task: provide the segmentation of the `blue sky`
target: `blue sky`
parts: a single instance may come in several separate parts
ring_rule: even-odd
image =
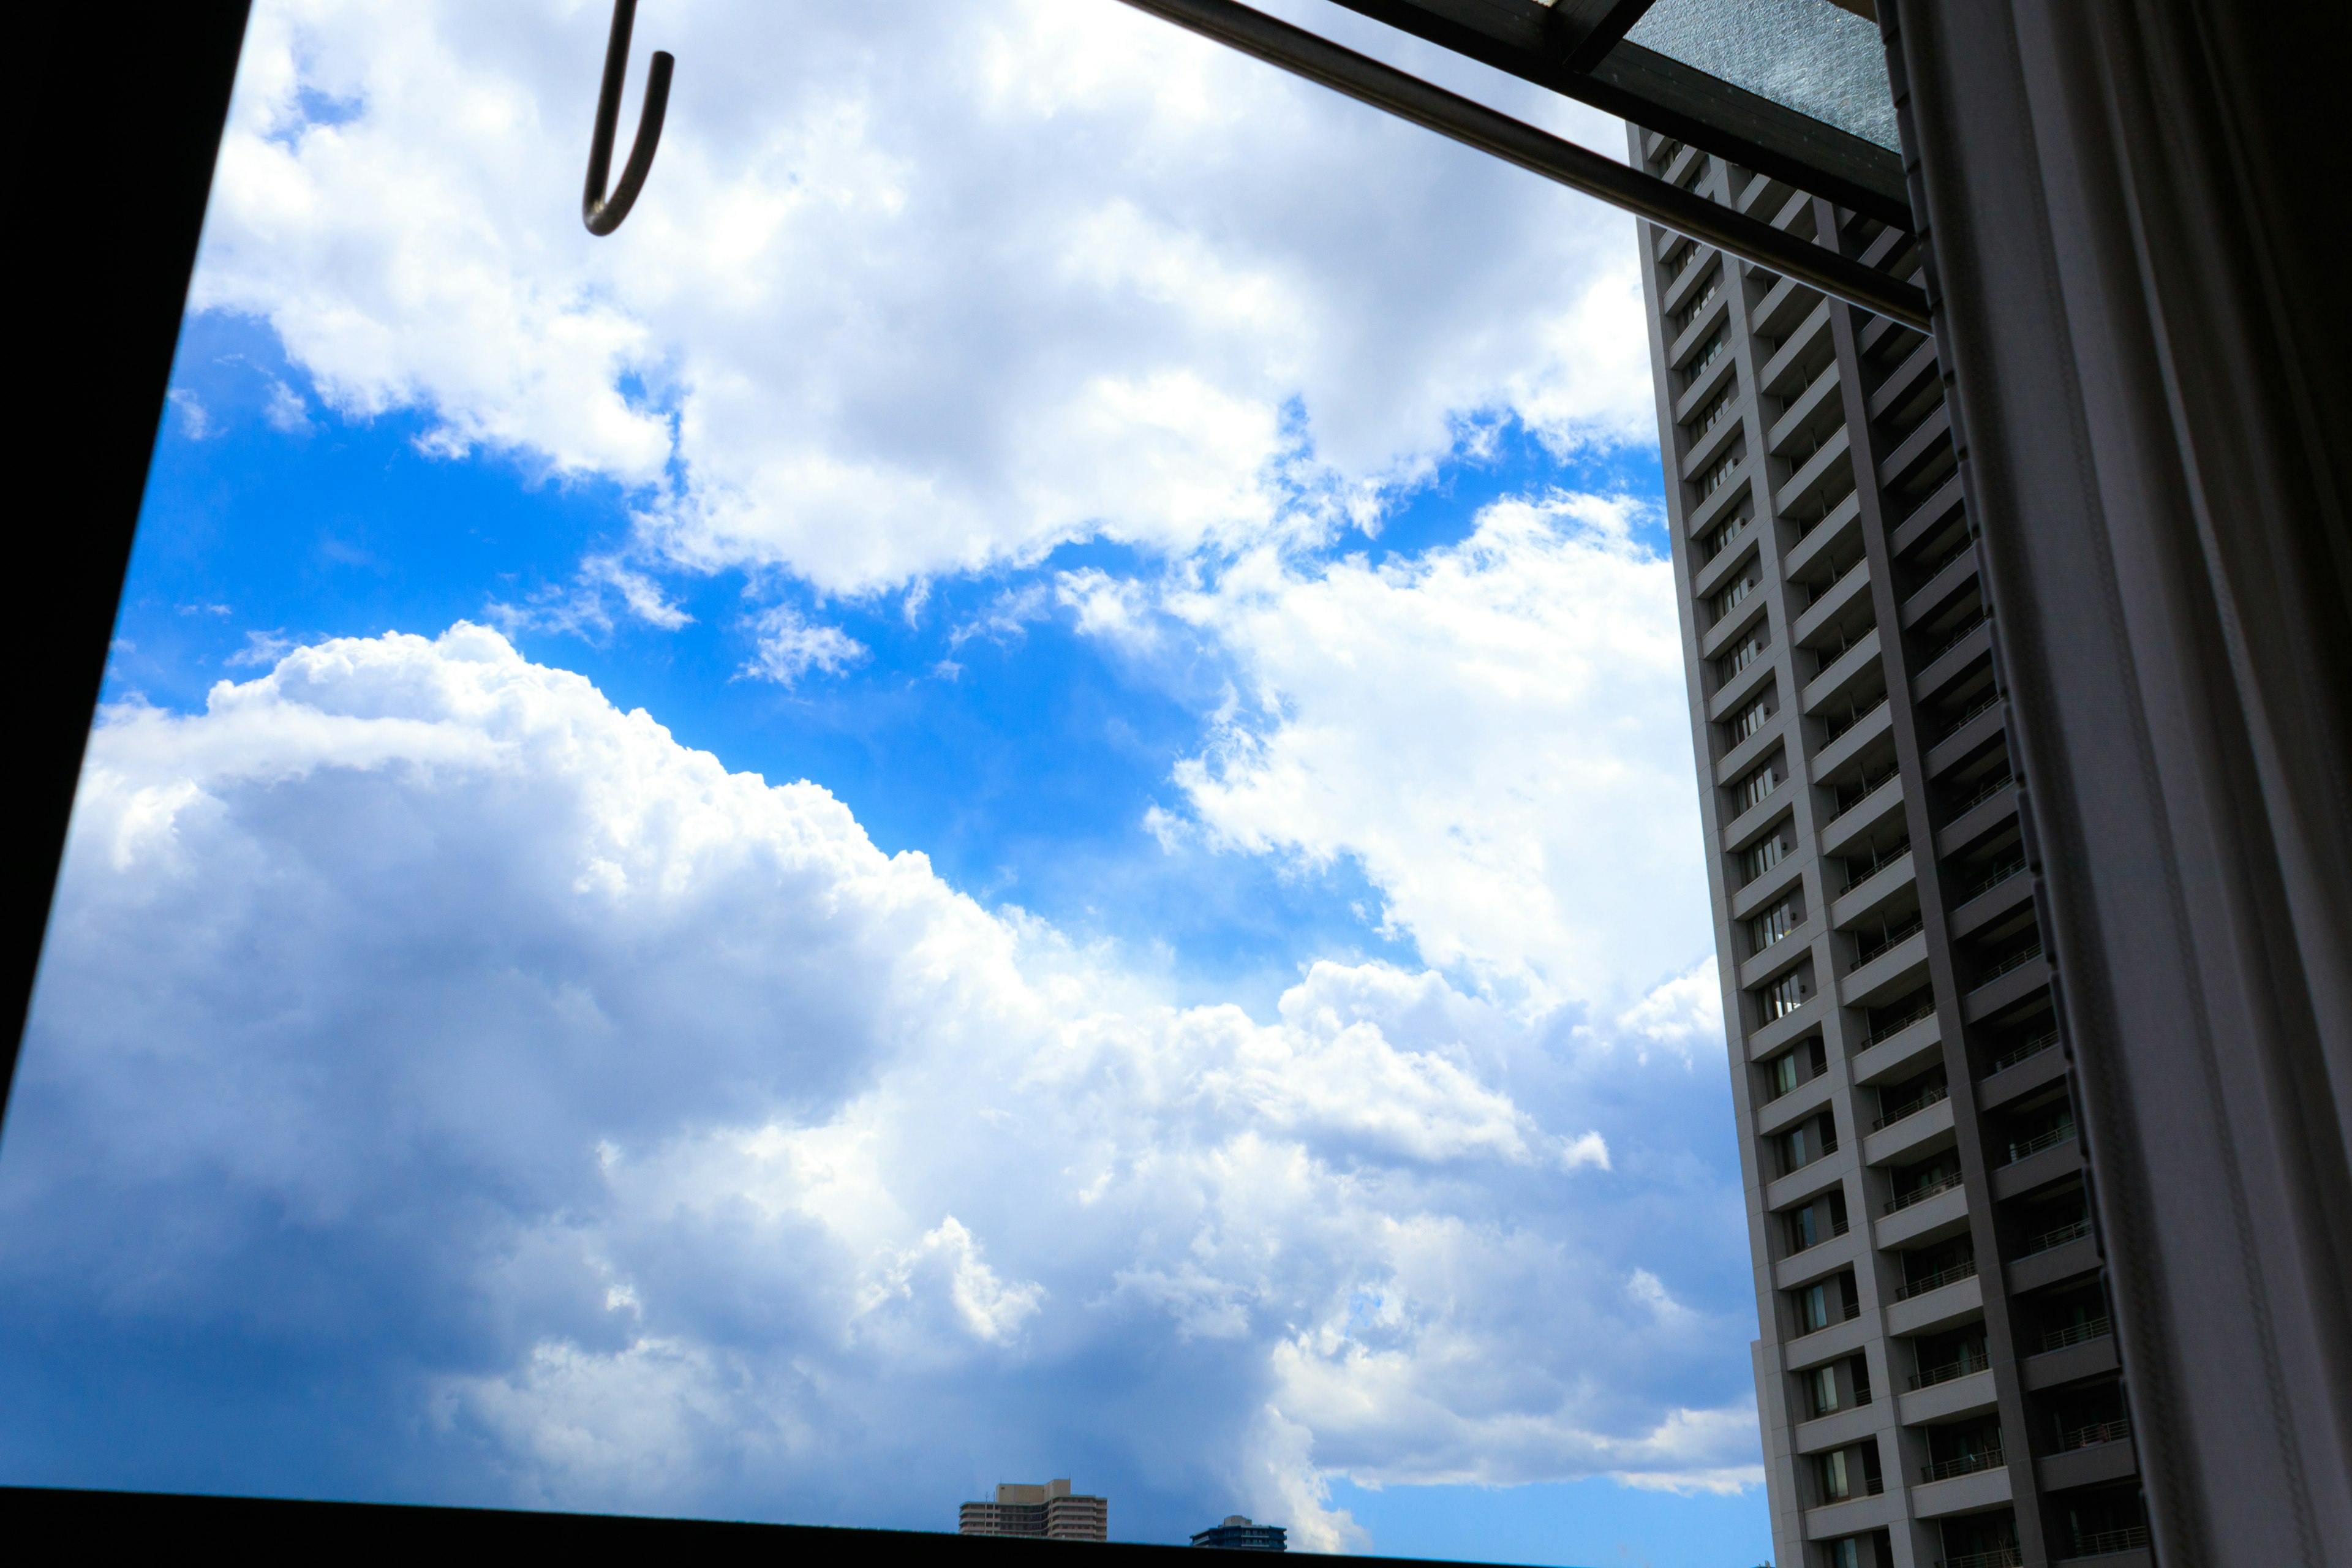
[[[1112,1496],[1115,1536],[1171,1540],[1236,1509],[1292,1524],[1298,1545],[1536,1562],[1752,1563],[1767,1552],[1746,1344],[1754,1331],[1640,338],[1622,222],[1089,0],[936,15],[680,7],[673,16],[681,91],[647,204],[614,240],[587,242],[541,172],[568,168],[584,31],[562,9],[257,7],[0,1169],[6,1479],[939,1526],[996,1479],[1065,1474]],[[1361,41],[1607,148],[1614,127],[1364,33]]]

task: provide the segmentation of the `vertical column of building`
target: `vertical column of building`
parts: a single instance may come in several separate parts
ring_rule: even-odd
[[[1980,598],[1934,352],[1924,337],[1646,226],[1642,239],[1669,502],[1761,1321],[1755,1364],[1780,1562],[1993,1568],[2132,1543],[2131,1449],[2116,1390],[2063,1058],[2056,1042]],[[1635,132],[1634,153],[1654,174],[1898,273],[1918,264],[1906,237],[1687,148]]]

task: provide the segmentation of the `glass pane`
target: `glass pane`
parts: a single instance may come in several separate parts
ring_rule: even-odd
[[[1660,0],[1628,31],[1626,39],[1892,151],[1900,151],[1880,34],[1874,24],[1826,0]]]

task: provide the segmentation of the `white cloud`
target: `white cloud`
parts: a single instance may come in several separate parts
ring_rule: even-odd
[[[837,627],[812,624],[790,605],[777,605],[753,616],[754,653],[741,669],[742,675],[791,686],[814,668],[835,674],[867,658],[868,649]]]
[[[680,60],[667,127],[646,195],[617,237],[588,237],[575,205],[604,32],[593,10],[553,0],[503,6],[277,0],[255,10],[193,300],[268,320],[325,402],[348,415],[424,408],[436,451],[492,447],[635,488],[643,552],[704,567],[777,563],[835,593],[1038,555],[1059,542],[1100,535],[1175,552],[1314,526],[1333,510],[1378,510],[1372,486],[1426,470],[1469,414],[1512,411],[1556,442],[1650,437],[1653,404],[1627,218],[1107,0],[946,0],[880,5],[720,0],[646,15],[636,48],[668,47]],[[1616,122],[1311,0],[1285,0],[1300,18],[1617,154]]]
[[[1619,1028],[1629,1037],[1638,1037],[1689,1058],[1700,1048],[1711,1058],[1727,1048],[1723,999],[1717,963],[1712,957],[1685,973],[1661,983],[1619,1017]]]
[[[1412,935],[1423,955],[1532,1012],[1579,1000],[1614,1015],[1656,978],[1686,970],[1709,931],[1680,647],[1668,563],[1631,539],[1632,503],[1589,495],[1490,505],[1464,542],[1378,567],[1360,558],[1318,564],[1257,551],[1207,585],[1168,593],[1163,610],[1209,633],[1238,666],[1237,684],[1207,751],[1180,765],[1175,777],[1197,822],[1235,849],[1355,859],[1384,895],[1388,921]],[[1669,1021],[1654,1009],[1633,1023],[1654,1038]]]
[[[907,1492],[999,1468],[1006,1434],[1058,1434],[1055,1464],[1197,1508],[1232,1498],[1328,1547],[1361,1539],[1328,1504],[1325,1478],[1506,1482],[1603,1473],[1685,1487],[1754,1479],[1742,1317],[1659,1306],[1690,1247],[1601,1197],[1689,1207],[1691,1194],[1601,1141],[1606,1107],[1560,1074],[1527,1023],[1428,972],[1317,963],[1263,1023],[1230,1006],[1176,1007],[1148,982],[1018,913],[993,914],[942,883],[919,854],[883,855],[825,790],[734,774],[572,674],[527,663],[496,632],[459,626],[436,641],[397,636],[298,648],[264,677],[215,687],[201,714],[112,708],[94,736],[0,1178],[0,1289],[84,1315],[236,1325],[238,1333],[326,1344],[366,1321],[368,1366],[406,1368],[414,1428],[480,1500],[936,1523],[955,1500]]]

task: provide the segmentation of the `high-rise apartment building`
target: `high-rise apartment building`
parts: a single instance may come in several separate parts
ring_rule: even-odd
[[[1056,1540],[1101,1542],[1107,1540],[1108,1503],[1104,1497],[1071,1493],[1071,1482],[1064,1478],[1041,1484],[998,1484],[993,1501],[967,1501],[961,1506],[958,1533],[968,1535],[1019,1536]]]
[[[2079,1142],[2070,1059],[2061,1042],[1976,543],[1962,496],[1945,379],[1928,337],[1646,223],[1641,251],[1762,1336],[1753,1347],[1778,1561],[1786,1568],[1998,1568],[2081,1560],[2144,1564],[2148,1539]],[[1638,127],[1630,132],[1636,166],[1897,276],[1920,267],[1911,235]]]
[[[1228,1515],[1220,1524],[1192,1535],[1190,1543],[1195,1547],[1223,1549],[1282,1552],[1286,1551],[1286,1527],[1257,1524],[1246,1516]]]

